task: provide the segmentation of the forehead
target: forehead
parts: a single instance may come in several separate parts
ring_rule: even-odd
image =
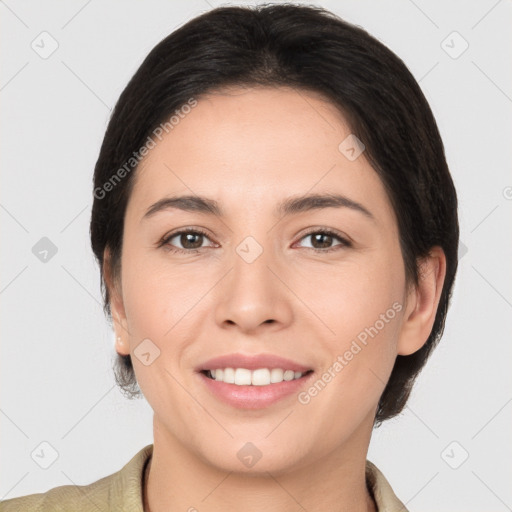
[[[181,193],[205,195],[216,198],[220,203],[243,197],[245,208],[261,208],[268,202],[277,202],[288,196],[317,192],[338,192],[351,195],[355,201],[370,197],[375,206],[389,210],[389,203],[380,179],[364,157],[364,151],[356,160],[347,158],[344,144],[352,136],[349,126],[338,109],[318,94],[290,88],[274,88],[252,87],[226,89],[197,98],[197,105],[182,116],[169,132],[164,134],[141,163],[136,173],[136,182],[132,195],[139,206],[158,200],[167,193]]]

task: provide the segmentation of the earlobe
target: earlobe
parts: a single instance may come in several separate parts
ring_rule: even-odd
[[[116,351],[122,355],[125,355],[129,353],[128,337],[129,335],[126,318],[122,304],[122,300],[114,290],[114,294],[110,296],[110,305],[112,318],[114,323],[114,327],[116,336]]]
[[[116,352],[120,355],[130,355],[130,351],[128,342],[126,338],[126,335],[125,337],[121,336],[117,336],[116,339],[115,348]]]
[[[425,343],[430,335],[435,319],[442,291],[446,273],[446,257],[441,247],[436,246],[432,248],[428,255],[421,260],[419,267],[418,285],[413,288],[409,295],[397,346],[397,355],[409,355],[420,349]]]
[[[104,252],[103,267],[103,278],[108,291],[111,315],[113,320],[116,337],[115,347],[118,354],[123,355],[127,355],[130,353],[129,346],[127,322],[125,313],[120,284],[114,275],[112,267],[110,253],[107,247]]]

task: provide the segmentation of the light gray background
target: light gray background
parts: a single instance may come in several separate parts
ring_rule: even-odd
[[[2,125],[0,221],[2,232],[0,289],[2,338],[0,427],[1,440],[0,498],[11,498],[71,483],[86,484],[119,470],[141,447],[152,442],[152,413],[145,400],[127,401],[115,386],[111,369],[114,339],[100,307],[99,274],[89,245],[88,228],[92,195],[91,177],[110,111],[130,77],[153,46],[185,21],[221,3],[209,1],[24,1],[0,1],[2,62],[1,83]],[[512,136],[511,0],[477,2],[409,0],[376,2],[335,0],[308,3],[322,5],[372,33],[403,59],[421,86],[436,116],[460,199],[461,253],[459,272],[444,337],[419,379],[405,413],[375,431],[368,458],[378,465],[411,511],[512,511],[512,440],[510,433],[512,410],[511,362],[512,302],[512,176],[510,172]],[[30,45],[45,30],[58,42],[58,49],[45,60]],[[45,235],[59,248],[57,254],[43,264],[31,249]],[[44,470],[31,458],[31,452],[51,454],[44,440],[58,451],[58,460]],[[470,47],[455,59],[465,42],[451,32],[457,31]]]

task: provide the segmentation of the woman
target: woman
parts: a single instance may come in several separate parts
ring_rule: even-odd
[[[1,510],[211,510],[406,511],[380,470],[366,459],[372,429],[403,410],[416,377],[441,336],[457,267],[458,226],[456,195],[434,117],[418,85],[401,60],[369,34],[320,8],[288,5],[250,7],[220,7],[195,18],[163,40],[149,54],[122,93],[112,115],[95,169],[90,241],[101,268],[106,313],[113,319],[119,357],[116,380],[129,395],[143,394],[154,411],[154,443],[139,451],[122,470],[87,486],[62,486],[43,493],[2,502]]]

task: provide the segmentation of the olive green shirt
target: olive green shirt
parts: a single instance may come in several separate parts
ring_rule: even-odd
[[[143,512],[143,481],[145,468],[151,457],[153,450],[153,444],[149,444],[141,450],[119,471],[96,481],[88,485],[79,486],[67,485],[56,487],[45,492],[6,500],[0,502],[0,512],[106,512],[110,511],[123,512]],[[378,512],[408,512],[402,502],[398,500],[386,478],[375,465],[367,460],[366,465],[366,477],[369,488],[373,490],[374,498],[378,508]]]

